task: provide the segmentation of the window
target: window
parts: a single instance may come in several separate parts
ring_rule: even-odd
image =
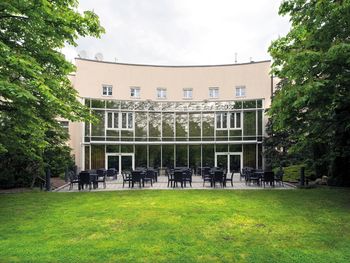
[[[183,90],[183,98],[186,99],[192,99],[192,89],[190,88],[186,88],[184,89]]]
[[[236,94],[235,92],[236,97],[245,97],[246,95],[246,90],[245,86],[237,86],[236,89]]]
[[[130,90],[130,96],[133,98],[140,98],[140,88],[138,87],[131,87]]]
[[[239,112],[234,112],[226,113],[228,112],[223,112],[221,113],[217,113],[216,116],[216,128],[217,130],[224,129],[241,129],[241,113]]]
[[[230,128],[233,129],[240,129],[241,127],[241,113],[239,112],[231,112],[230,115]]]
[[[157,88],[157,98],[160,99],[166,99],[166,89],[164,88]]]
[[[102,88],[102,95],[105,96],[112,96],[112,85],[103,85]]]
[[[209,98],[218,98],[219,96],[219,88],[215,87],[211,87],[213,88],[209,88]]]
[[[225,113],[217,113],[216,116],[216,129],[227,129],[227,115],[229,114]]]
[[[133,129],[133,113],[131,112],[106,112],[107,116],[106,120],[107,122],[107,129],[115,129],[113,130],[120,129]]]

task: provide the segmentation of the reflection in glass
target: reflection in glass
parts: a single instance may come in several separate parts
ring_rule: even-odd
[[[163,160],[162,167],[174,168],[174,145],[163,145],[162,148],[162,162]]]
[[[146,141],[147,139],[147,113],[141,112],[135,112],[135,140],[138,141]]]
[[[203,145],[202,146],[202,165],[205,166],[214,166],[214,145],[212,144],[205,144]]]
[[[187,140],[188,130],[188,114],[186,113],[184,114],[180,113],[176,113],[176,140],[181,141],[185,141]]]
[[[91,145],[91,169],[95,169],[104,168],[105,166],[105,146],[103,145]]]
[[[256,168],[256,145],[254,144],[247,144],[243,145],[243,158],[244,164],[243,162],[244,167],[249,167]]]
[[[202,166],[201,163],[201,145],[189,145],[189,167],[193,169],[195,170],[193,171],[197,171],[197,168]]]
[[[135,145],[135,167],[147,167],[147,145]]]
[[[93,113],[96,118],[97,116],[98,122],[96,123],[91,125],[91,136],[105,136],[105,112],[100,110],[93,110],[92,113]]]
[[[105,101],[103,100],[91,100],[91,107],[94,108],[103,108],[104,110],[105,106]]]
[[[107,100],[106,103],[106,108],[109,109],[119,109],[120,105],[120,102],[119,101],[111,100]]]
[[[245,111],[243,116],[244,116],[243,122],[244,124],[244,136],[255,136],[256,134],[256,112],[254,111]]]
[[[159,145],[149,145],[149,167],[157,168],[161,167],[161,146]]]
[[[162,127],[163,131],[162,132],[162,140],[165,141],[173,141],[174,139],[174,113],[163,113],[162,118]]]
[[[161,132],[161,113],[151,113],[150,111],[149,116],[149,140],[151,141],[160,140]]]
[[[189,116],[189,134],[190,140],[200,140],[201,132],[201,114],[199,113],[190,113]]]
[[[174,166],[179,167],[187,167],[188,165],[187,161],[188,159],[188,146],[186,145],[176,145],[176,165]]]
[[[263,125],[262,121],[263,115],[261,110],[259,110],[257,111],[258,119],[258,123],[257,121],[258,129],[258,135],[262,135],[262,129]]]
[[[214,140],[214,113],[203,113],[202,118],[202,124],[203,140]]]

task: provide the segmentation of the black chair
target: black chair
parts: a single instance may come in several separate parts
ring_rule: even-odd
[[[165,172],[166,172],[166,175],[168,179],[168,183],[167,186],[168,188],[170,184],[170,187],[173,187],[174,179],[173,175],[173,171],[169,168],[167,168]]]
[[[155,179],[155,171],[153,170],[146,170],[144,173],[144,177],[142,178],[143,182],[143,186],[144,184],[145,183],[150,182],[151,184],[151,186],[153,186],[153,182]]]
[[[75,171],[69,171],[68,173],[69,181],[70,185],[69,190],[72,190],[74,185],[74,184],[78,184],[78,188],[79,186],[79,181],[80,183],[78,176],[73,172]]]
[[[117,180],[117,172],[115,168],[111,168],[106,171],[106,176],[108,177],[112,177],[112,180],[115,179]]]
[[[143,171],[132,171],[131,174],[131,182],[132,188],[134,187],[135,183],[139,183],[139,185],[140,189],[143,185],[144,186],[143,176]]]
[[[84,188],[84,186],[89,186],[89,190],[91,190],[91,186],[92,182],[90,178],[90,173],[86,171],[83,171],[79,173],[79,190],[85,189]]]
[[[265,188],[265,183],[267,183],[274,187],[274,183],[275,179],[274,172],[272,171],[265,171],[263,174],[263,176],[261,180]]]
[[[131,173],[130,171],[122,171],[121,174],[122,174],[123,184],[123,189],[126,182],[127,184],[128,182],[128,187],[130,188],[132,180]]]
[[[213,172],[209,171],[211,170],[209,169],[207,167],[202,170],[203,186],[204,188],[205,182],[209,182],[211,185],[212,187],[212,182]]]
[[[216,188],[215,187],[216,183],[220,183],[221,187],[224,187],[224,171],[220,170],[216,170],[212,173],[214,173],[212,179],[212,187]]]
[[[284,171],[282,170],[278,170],[276,174],[275,173],[275,177],[274,179],[277,184],[278,182],[280,186],[281,185],[284,187],[283,179],[284,175]]]
[[[184,175],[182,170],[174,170],[173,181],[174,179],[173,184],[173,186],[174,188],[176,184],[176,188],[178,186],[177,182],[181,183],[181,188],[183,188],[184,184]]]
[[[231,186],[233,187],[233,179],[235,171],[234,173],[234,170],[231,174],[231,175],[228,179],[227,175],[225,176],[224,174],[224,187],[226,187],[226,182],[231,182]]]
[[[256,182],[258,186],[259,185],[260,185],[261,176],[252,169],[247,169],[245,172],[245,176],[246,184],[250,183],[248,184],[250,185],[253,181],[253,183]]]
[[[184,170],[183,173],[183,179],[184,185],[186,188],[186,183],[189,182],[189,183],[192,188],[192,169],[188,168]]]
[[[95,172],[97,173],[96,183],[98,188],[98,183],[103,183],[104,188],[106,188],[106,174],[108,175],[104,169],[99,169]]]

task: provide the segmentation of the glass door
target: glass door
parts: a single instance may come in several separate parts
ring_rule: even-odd
[[[117,170],[118,172],[119,170],[119,156],[117,155],[110,155],[108,156],[107,157],[107,167],[105,168],[109,169],[113,168]]]
[[[242,153],[234,153],[227,152],[223,153],[215,153],[215,166],[218,167],[224,168],[227,172],[229,174],[233,172],[239,172],[242,166]]]
[[[126,156],[122,155],[121,157],[120,155],[121,161],[121,170],[129,170],[129,171],[133,170],[133,156],[129,155]]]
[[[120,174],[122,170],[133,170],[135,165],[134,160],[134,154],[132,153],[121,153],[123,154],[117,153],[107,153],[106,156],[106,169],[115,168],[118,173],[119,174]]]
[[[241,169],[241,155],[231,154],[229,154],[230,161],[229,164],[230,172],[232,172],[239,173],[239,172]]]

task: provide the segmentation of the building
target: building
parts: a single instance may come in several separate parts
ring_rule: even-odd
[[[264,61],[240,64],[197,66],[163,66],[114,63],[78,58],[76,62],[77,70],[72,79],[73,85],[81,97],[84,104],[101,120],[97,124],[83,123],[69,123],[71,143],[79,169],[115,168],[119,171],[142,166],[163,168],[168,167],[182,167],[221,166],[230,171],[246,166],[260,168],[264,166],[262,142],[266,120],[264,110],[269,107],[272,87],[270,74],[270,61]]]

